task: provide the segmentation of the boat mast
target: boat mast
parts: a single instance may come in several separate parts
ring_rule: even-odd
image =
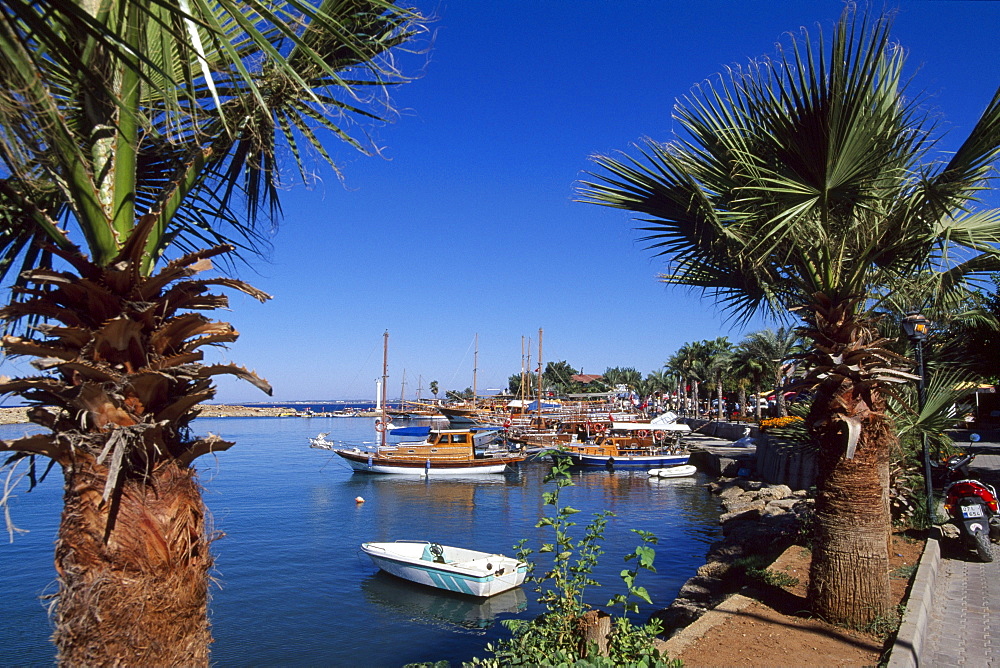
[[[523,415],[525,406],[526,392],[526,369],[527,371],[525,352],[525,338],[522,334],[521,341],[521,380],[520,384],[521,412]]]
[[[476,333],[474,340],[474,358],[473,379],[473,383],[472,387],[473,391],[473,407],[477,406],[477,382],[478,360],[478,333]]]
[[[405,399],[404,401],[406,383],[405,376],[405,367],[402,373],[402,380],[400,400],[400,409],[401,411],[405,410]]]
[[[387,357],[388,341],[389,335],[387,329],[384,333],[383,358],[383,371],[381,389],[382,419],[381,441],[381,445],[384,447],[386,443],[387,423],[388,424],[386,409],[386,403],[387,381],[388,376],[387,369]]]
[[[537,381],[538,391],[538,396],[537,400],[538,404],[536,408],[537,412],[537,422],[539,429],[542,425],[542,419],[541,415],[542,403],[542,377],[543,373],[542,360],[542,338],[543,332],[542,328],[539,328],[538,347],[538,377]]]

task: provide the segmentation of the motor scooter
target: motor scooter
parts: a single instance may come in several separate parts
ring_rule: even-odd
[[[952,524],[958,529],[961,539],[966,547],[976,552],[983,562],[992,562],[994,557],[991,539],[1000,541],[1000,512],[996,490],[990,485],[971,478],[968,470],[971,463],[975,458],[975,454],[971,451],[965,454],[955,455],[947,459],[944,464],[948,472],[949,482],[944,490],[944,506]]]

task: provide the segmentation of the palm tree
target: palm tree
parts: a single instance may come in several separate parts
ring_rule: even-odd
[[[699,397],[699,382],[704,379],[700,362],[702,354],[698,343],[686,343],[671,358],[668,364],[678,370],[683,379],[683,386],[690,389],[690,397],[685,397],[689,406],[693,408],[695,418],[700,414]]]
[[[758,422],[761,418],[761,401],[765,379],[768,375],[768,364],[761,358],[757,352],[749,348],[744,340],[737,347],[734,353],[733,373],[741,378],[745,378],[748,385],[753,390],[754,402],[753,413]],[[744,407],[744,414],[750,413]],[[741,401],[745,407],[745,400]]]
[[[807,30],[774,58],[751,62],[698,87],[677,107],[676,117],[688,136],[665,144],[646,139],[636,159],[595,158],[602,171],[581,187],[583,201],[639,213],[650,248],[670,262],[664,282],[700,287],[739,319],[761,310],[802,318],[800,333],[811,343],[804,360],[815,396],[807,422],[820,454],[813,557],[809,595],[814,611],[829,620],[861,626],[890,611],[887,542],[890,526],[887,485],[890,455],[897,438],[886,415],[886,389],[914,377],[901,369],[912,364],[892,352],[877,330],[878,304],[897,282],[922,270],[933,276],[935,292],[947,292],[974,276],[999,269],[995,241],[1000,238],[1000,211],[977,210],[976,199],[1000,150],[1000,90],[958,150],[938,161],[927,159],[936,138],[918,102],[903,97],[904,50],[889,42],[891,21],[859,16],[849,7],[836,25],[831,42],[810,40]]]
[[[777,411],[779,416],[788,415],[785,395],[789,361],[802,352],[803,348],[799,344],[800,337],[792,327],[779,327],[777,331],[768,328],[749,334],[744,340],[742,344],[748,354],[757,357],[769,372],[775,397]]]
[[[650,396],[659,393],[662,398],[668,396],[675,384],[675,377],[665,368],[660,369],[647,374],[646,380],[649,386]]]
[[[682,412],[686,410],[687,406],[687,395],[688,379],[687,372],[688,368],[687,361],[682,354],[682,349],[670,356],[665,365],[665,368],[669,369],[677,379],[677,409]]]
[[[438,381],[434,380],[435,381],[431,381],[430,386],[429,385],[430,390],[434,396],[436,401],[440,389]]]
[[[8,463],[27,460],[33,479],[38,456],[60,465],[65,479],[64,510],[55,552],[59,586],[54,635],[60,662],[73,665],[207,665],[210,636],[207,614],[208,573],[212,565],[194,459],[230,446],[214,437],[198,438],[190,431],[200,403],[214,396],[213,376],[230,373],[271,391],[254,373],[231,364],[202,364],[202,348],[234,342],[238,333],[227,323],[211,321],[201,313],[228,305],[215,288],[237,289],[263,300],[268,296],[239,281],[225,278],[195,279],[216,257],[241,257],[263,248],[258,222],[280,215],[278,154],[290,156],[305,177],[306,147],[336,168],[319,139],[327,132],[371,153],[356,123],[390,113],[376,92],[404,79],[392,66],[388,52],[412,40],[423,18],[383,0],[296,2],[164,3],[153,0],[37,3],[32,0],[8,0],[0,11],[0,133],[0,279],[16,271],[14,301],[0,312],[5,322],[37,325],[2,339],[7,355],[32,357],[40,375],[0,383],[0,392],[18,394],[31,405],[30,418],[47,432],[0,444],[0,451],[14,451]]]
[[[705,357],[705,367],[708,377],[712,378],[716,387],[717,399],[717,413],[718,419],[723,422],[726,418],[724,403],[724,393],[723,380],[729,373],[733,363],[733,353],[732,346],[727,337],[719,337],[713,340],[702,341],[702,350]]]

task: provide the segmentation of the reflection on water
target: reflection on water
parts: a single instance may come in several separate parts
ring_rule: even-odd
[[[361,581],[361,590],[370,603],[390,610],[409,621],[432,625],[446,624],[481,633],[495,624],[497,616],[501,614],[514,615],[527,609],[527,596],[522,588],[518,587],[485,599],[465,596],[415,583],[379,571]]]
[[[514,590],[517,600],[468,601],[383,576],[357,546],[366,541],[425,540],[510,555],[514,544],[524,537],[532,549],[552,540],[552,529],[535,527],[540,517],[553,510],[542,502],[548,463],[525,463],[512,473],[455,480],[352,474],[335,456],[308,447],[308,438],[326,430],[337,440],[357,442],[375,437],[372,418],[199,418],[193,426],[198,434],[212,432],[237,444],[229,451],[198,460],[198,471],[215,529],[226,535],[211,545],[217,568],[210,609],[213,631],[212,662],[220,666],[272,665],[291,666],[398,666],[415,662],[449,660],[455,665],[481,655],[484,645],[508,633],[499,620],[514,617],[528,619],[543,612],[529,586]],[[592,575],[605,586],[588,588],[587,602],[599,607],[624,589],[618,574],[626,565],[623,558],[641,542],[631,529],[642,529],[658,535],[654,573],[641,572],[638,584],[648,589],[654,604],[644,604],[637,619],[670,604],[682,584],[703,562],[710,543],[719,538],[718,505],[703,487],[705,477],[653,481],[639,471],[582,470],[572,473],[573,486],[561,489],[561,502],[583,511],[574,518],[581,530],[593,514],[608,508],[617,515],[607,525],[601,558]],[[0,665],[47,665],[54,661],[50,624],[40,596],[54,579],[53,544],[61,506],[61,479],[56,473],[30,494],[18,490],[13,511],[16,525],[32,532],[17,536],[13,544],[0,543],[0,646]],[[533,555],[540,573],[550,555]]]

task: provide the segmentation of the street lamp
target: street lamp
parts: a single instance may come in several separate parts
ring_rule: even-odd
[[[916,355],[917,371],[919,376],[918,385],[918,412],[922,413],[925,402],[925,372],[923,354],[923,343],[928,337],[931,322],[924,316],[917,311],[907,312],[902,321],[902,327],[908,339],[913,343]],[[926,501],[928,517],[928,521],[932,521],[934,516],[933,507],[933,497],[930,460],[926,432],[922,432],[922,452],[924,467]]]

